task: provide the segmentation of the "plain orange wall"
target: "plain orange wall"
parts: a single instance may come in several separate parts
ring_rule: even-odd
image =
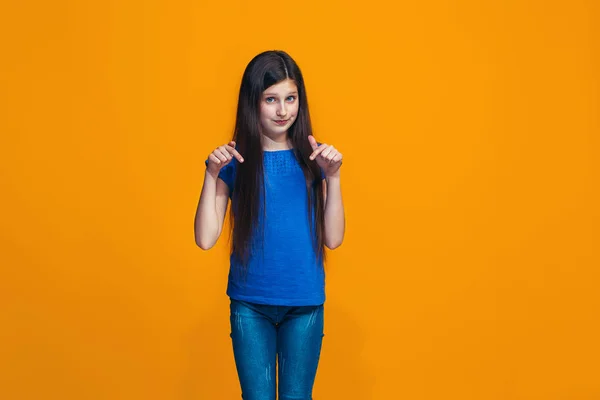
[[[204,160],[213,147],[230,139],[240,78],[247,61],[265,49],[284,49],[296,58],[304,72],[317,140],[334,144],[344,153],[343,192],[347,209],[347,234],[344,246],[329,254],[324,348],[315,389],[315,399],[505,400],[600,400],[600,227],[598,4],[594,0],[485,2],[470,0],[410,2],[380,1],[359,2],[125,1],[104,2],[8,0],[0,5],[0,104],[2,216],[0,235],[0,399],[97,399],[240,399],[230,344],[226,284],[228,243],[225,237],[208,253],[193,244],[193,219],[203,177]]]

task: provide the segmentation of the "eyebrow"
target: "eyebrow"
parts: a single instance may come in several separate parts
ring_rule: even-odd
[[[275,93],[266,93],[263,95],[268,96],[275,96],[276,98],[277,94]],[[297,95],[297,92],[293,91],[295,92],[291,92],[287,94],[287,96],[292,95]]]

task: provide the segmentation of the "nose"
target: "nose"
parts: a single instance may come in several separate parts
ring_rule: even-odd
[[[278,108],[276,112],[277,116],[284,116],[287,114],[287,110],[286,105],[284,100],[283,102],[281,102],[279,107]]]

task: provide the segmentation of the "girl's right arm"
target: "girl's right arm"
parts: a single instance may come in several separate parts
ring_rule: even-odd
[[[209,155],[201,194],[196,213],[194,231],[196,244],[205,251],[213,247],[221,233],[225,215],[229,198],[229,189],[226,183],[222,180],[218,178],[219,172],[223,167],[230,163],[234,156],[239,162],[243,162],[243,158],[235,149],[235,142],[231,141],[228,145],[221,146],[216,149]]]

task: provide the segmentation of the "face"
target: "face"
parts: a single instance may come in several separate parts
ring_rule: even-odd
[[[297,116],[299,107],[297,86],[294,81],[287,79],[269,87],[263,92],[260,105],[260,118],[263,134],[274,137],[286,134],[288,129],[293,123]]]

